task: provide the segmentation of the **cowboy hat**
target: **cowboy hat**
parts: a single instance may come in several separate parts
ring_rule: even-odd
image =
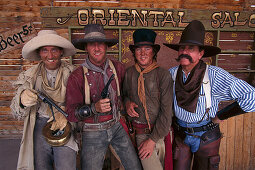
[[[106,43],[108,47],[110,47],[118,43],[118,39],[108,39],[106,38],[103,26],[99,24],[89,24],[84,27],[84,29],[85,35],[83,39],[77,39],[73,41],[72,42],[76,48],[81,50],[85,50],[85,44],[91,42],[102,42]]]
[[[65,57],[74,55],[76,52],[76,50],[72,43],[66,39],[58,35],[56,31],[52,30],[42,30],[40,31],[39,31],[37,36],[33,38],[25,44],[23,48],[22,49],[22,54],[23,58],[31,60],[40,60],[41,58],[37,50],[41,47],[46,46],[55,46],[59,47],[63,49],[63,53],[62,57]]]
[[[155,43],[154,45],[155,41],[157,35],[153,30],[142,28],[144,29],[137,29],[133,34],[134,45],[129,45],[130,50],[134,53],[135,49],[136,48],[140,46],[148,45],[153,47],[155,51],[156,55],[157,53],[160,49],[160,45],[156,44]]]
[[[162,43],[166,46],[174,50],[178,51],[180,46],[190,45],[194,45],[202,47],[204,50],[205,51],[203,57],[208,57],[216,55],[220,53],[221,51],[222,50],[218,47],[214,46],[204,45],[205,32],[205,28],[203,24],[199,21],[198,20],[194,20],[190,22],[183,31],[181,37],[179,44],[172,44]]]

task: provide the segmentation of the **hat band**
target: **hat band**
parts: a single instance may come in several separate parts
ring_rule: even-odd
[[[184,42],[182,43],[190,43],[200,45],[203,45],[201,46],[205,45],[201,43],[202,42],[191,40],[187,40]]]
[[[105,39],[105,34],[104,34],[100,32],[93,32],[86,34],[84,38],[101,38]]]

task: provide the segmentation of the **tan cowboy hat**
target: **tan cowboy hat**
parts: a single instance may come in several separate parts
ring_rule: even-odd
[[[43,30],[39,31],[37,36],[33,38],[25,44],[23,48],[22,49],[22,54],[23,58],[30,60],[40,60],[41,58],[39,55],[37,50],[41,47],[46,46],[55,46],[60,47],[63,49],[63,53],[62,57],[65,57],[74,55],[76,52],[76,50],[72,43],[66,39],[58,35],[56,31],[52,30]]]
[[[83,39],[77,39],[72,41],[72,42],[76,48],[81,50],[85,50],[85,44],[91,42],[104,42],[109,47],[110,47],[118,43],[118,39],[110,39],[106,38],[103,26],[99,24],[89,24],[84,27],[84,29],[85,35]]]
[[[162,43],[166,46],[174,50],[178,51],[180,46],[191,45],[196,45],[202,47],[204,50],[205,51],[203,57],[208,57],[216,55],[220,53],[221,51],[221,49],[219,47],[215,46],[204,45],[205,32],[205,28],[201,21],[196,20],[194,20],[190,22],[188,26],[187,25],[182,33],[181,38],[179,44],[172,44]]]

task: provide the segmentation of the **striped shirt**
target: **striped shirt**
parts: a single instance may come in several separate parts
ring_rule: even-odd
[[[246,82],[242,80],[235,77],[223,69],[215,66],[210,65],[208,70],[208,74],[211,86],[211,107],[209,111],[209,117],[214,118],[218,109],[218,105],[220,101],[235,100],[239,103],[240,107],[246,112],[255,112],[255,88],[250,85]],[[178,106],[175,93],[175,84],[173,91],[174,100],[174,104],[175,114],[177,118],[188,123],[193,123],[201,120],[205,114],[204,120],[208,118],[208,114],[205,115],[206,107],[205,109],[206,103],[204,90],[202,85],[200,92],[195,113],[189,112]],[[174,67],[169,69],[170,72],[173,78],[174,76],[175,70],[178,69],[178,65]],[[187,78],[184,73],[183,76],[184,83]]]

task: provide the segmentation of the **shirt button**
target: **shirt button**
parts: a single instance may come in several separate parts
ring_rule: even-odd
[[[95,74],[94,70],[93,73],[94,74]]]
[[[92,86],[92,84],[89,84],[89,86]]]
[[[94,98],[97,96],[93,95]]]
[[[110,69],[110,72],[112,72],[112,69]]]
[[[89,76],[89,73],[86,74]]]

